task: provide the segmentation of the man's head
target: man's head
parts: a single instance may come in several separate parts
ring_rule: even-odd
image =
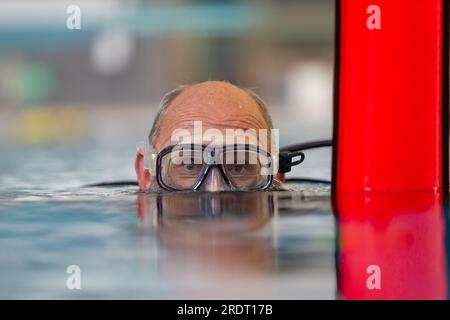
[[[268,140],[263,141],[256,136],[253,143],[266,150],[271,151],[270,131],[273,127],[272,121],[262,100],[249,90],[245,90],[226,82],[214,81],[208,81],[202,83],[186,86],[182,86],[168,93],[161,102],[160,109],[156,117],[149,135],[149,142],[154,152],[159,153],[166,147],[174,144],[174,133],[179,132],[189,133],[196,140],[198,132],[193,124],[201,122],[202,137],[204,142],[206,132],[220,132],[226,137],[231,130],[248,132],[252,130],[256,132],[264,130],[269,134]],[[146,190],[156,188],[155,180],[145,166],[143,152],[138,152],[135,163],[135,167],[140,188]],[[212,171],[208,177],[206,190],[211,191],[220,190],[220,177]],[[249,143],[246,136],[246,143]]]

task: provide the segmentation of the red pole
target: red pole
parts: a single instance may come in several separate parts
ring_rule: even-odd
[[[334,192],[349,190],[442,190],[446,195],[448,186],[448,142],[447,138],[448,104],[448,37],[447,0],[339,0],[337,7],[337,37],[335,93],[335,109],[333,183]]]
[[[442,299],[447,297],[447,281],[444,240],[444,212],[448,205],[449,165],[448,161],[449,21],[449,0],[337,0],[335,96],[333,167],[333,201],[339,220],[339,288],[342,297],[350,299],[418,299]],[[380,274],[381,284],[379,288],[372,281],[372,272]]]

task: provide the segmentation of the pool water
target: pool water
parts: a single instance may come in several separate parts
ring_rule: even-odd
[[[87,184],[104,181],[133,179],[134,150],[124,143],[117,142],[114,146],[98,143],[82,145],[26,147],[6,146],[0,161],[0,298],[25,298],[100,299],[109,298],[192,299],[196,298],[253,299],[446,299],[448,295],[448,260],[449,236],[447,230],[448,215],[443,195],[433,192],[359,192],[340,194],[331,201],[329,185],[293,185],[293,191],[269,192],[173,193],[147,194],[138,192],[137,187],[82,187]],[[321,171],[324,159],[314,162],[313,170]]]
[[[335,223],[330,207],[328,186],[306,187],[294,192],[152,194],[138,193],[136,187],[83,188],[87,184],[102,181],[133,179],[132,167],[134,150],[125,144],[108,147],[98,144],[63,146],[6,146],[0,161],[2,187],[0,193],[0,298],[101,298],[162,298],[317,298],[334,299],[336,295],[335,240]],[[66,272],[68,267],[73,265],[79,266],[80,289],[69,289],[67,283],[72,274]]]

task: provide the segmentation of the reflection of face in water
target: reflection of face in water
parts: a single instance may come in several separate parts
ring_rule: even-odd
[[[272,235],[269,229],[271,218],[274,214],[274,194],[266,192],[240,193],[234,192],[206,193],[171,193],[154,195],[148,194],[139,194],[138,213],[143,227],[148,227],[156,232],[158,248],[164,258],[159,261],[162,273],[169,273],[173,276],[182,276],[189,268],[193,273],[206,271],[224,276],[228,274],[252,274],[257,275],[271,267],[273,259]]]

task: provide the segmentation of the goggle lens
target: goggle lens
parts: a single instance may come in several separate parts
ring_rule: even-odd
[[[171,151],[162,155],[160,161],[160,179],[163,185],[175,190],[192,190],[210,173],[208,168],[213,166],[220,167],[222,173],[233,187],[240,190],[252,190],[264,188],[268,183],[271,178],[268,174],[263,174],[263,168],[267,168],[271,164],[270,155],[265,152],[259,152],[257,148],[253,150],[235,146],[219,148],[205,152],[205,148],[190,148],[175,146]]]

